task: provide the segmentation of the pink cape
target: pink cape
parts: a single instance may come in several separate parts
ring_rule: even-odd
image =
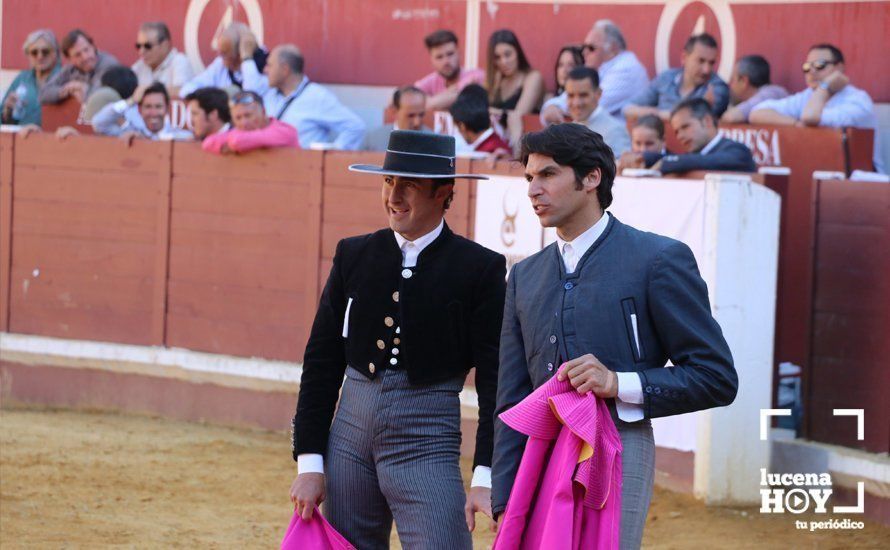
[[[287,530],[281,544],[281,550],[356,550],[353,546],[328,523],[316,507],[311,519],[307,521],[303,520],[295,510]]]
[[[622,468],[621,460],[622,444],[606,403],[592,394],[579,395],[568,381],[560,382],[554,377],[500,417],[507,425],[519,432],[529,436],[512,491],[492,550],[533,549],[564,550],[587,549],[618,549],[620,538]]]

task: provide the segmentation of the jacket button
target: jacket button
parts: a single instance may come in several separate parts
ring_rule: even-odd
[[[382,340],[377,340],[376,344],[378,348],[378,349],[383,350],[385,347],[385,342]]]
[[[555,335],[551,335],[549,339],[549,341],[551,344],[555,344],[557,340],[557,339]]]
[[[393,348],[392,350],[392,354],[394,355],[398,355],[399,353],[399,349],[397,348]]]
[[[547,366],[547,370],[552,372],[554,367],[553,363],[548,363]]]
[[[392,294],[392,298],[394,302],[399,302],[399,293],[400,292],[396,291]]]
[[[411,270],[412,269],[405,268],[401,273],[402,277],[406,279],[409,279],[413,274]]]
[[[656,395],[660,395],[661,393],[661,389],[660,387],[656,387],[654,390],[654,392]]]
[[[398,361],[395,357],[394,357],[390,359],[390,364],[394,366],[397,365]]]
[[[395,345],[399,345],[401,342],[400,338],[395,338],[394,337],[393,342]]]
[[[376,370],[374,363],[369,363],[369,366],[368,366],[370,374],[374,374]]]
[[[652,393],[652,386],[646,386],[645,391],[647,393]]]
[[[571,282],[566,282],[564,286],[565,290],[570,290],[573,288],[574,284]]]
[[[387,316],[384,320],[384,324],[388,327],[392,327],[394,325],[394,321],[392,317]]]

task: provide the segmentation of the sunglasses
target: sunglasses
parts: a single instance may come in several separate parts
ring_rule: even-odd
[[[582,54],[584,54],[588,52],[592,52],[596,51],[597,47],[594,44],[586,43],[581,46],[581,50]]]
[[[837,64],[833,61],[821,60],[816,61],[803,63],[802,68],[802,72],[806,74],[812,71],[820,71],[826,68],[827,66]]]
[[[247,105],[258,102],[257,98],[253,94],[245,93],[239,93],[234,96],[230,101],[231,105]]]
[[[140,43],[138,41],[135,45],[135,47],[137,51],[141,50],[150,51],[151,49],[157,45],[158,44],[153,44],[148,42],[144,43]]]
[[[49,56],[52,52],[52,50],[48,48],[37,48],[29,50],[28,54],[32,57],[45,57]]]

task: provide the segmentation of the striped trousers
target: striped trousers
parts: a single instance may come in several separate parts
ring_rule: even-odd
[[[473,548],[462,510],[466,499],[459,465],[461,437],[459,392],[463,389],[464,377],[426,386],[411,386],[404,371],[386,369],[372,381],[352,368],[347,368],[346,377],[331,430],[326,460],[327,498],[324,507],[326,519],[359,550],[388,548],[393,519],[402,545],[406,549],[431,549],[463,550]]]

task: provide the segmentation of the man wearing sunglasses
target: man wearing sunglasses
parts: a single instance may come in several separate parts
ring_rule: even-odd
[[[633,52],[627,50],[627,44],[619,27],[611,20],[597,20],[585,38],[582,53],[586,66],[597,70],[600,80],[600,88],[602,92],[599,102],[600,107],[613,116],[619,116],[623,107],[627,104],[636,92],[647,87],[649,83],[647,71]],[[564,122],[569,113],[567,93],[564,93],[547,101],[541,111],[541,121],[544,126]]]
[[[140,58],[131,66],[137,77],[140,91],[157,82],[164,84],[172,97],[178,96],[179,89],[194,76],[191,65],[187,57],[172,46],[170,30],[164,22],[148,22],[142,24],[138,32],[135,47]]]
[[[91,92],[100,86],[103,74],[112,67],[118,65],[118,61],[114,56],[98,50],[92,38],[84,31],[80,29],[74,29],[65,36],[61,43],[61,50],[68,62],[61,70],[50,78],[40,92],[39,99],[42,104],[51,104],[58,103],[72,97],[83,103]]]
[[[38,98],[39,92],[51,76],[59,72],[60,68],[58,46],[55,36],[51,30],[45,29],[39,29],[29,34],[24,43],[23,48],[29,62],[29,68],[20,72],[13,81],[7,90],[0,105],[0,118],[3,124],[18,124],[24,126],[30,124],[41,125],[41,110]]]
[[[852,85],[845,73],[845,63],[842,51],[830,44],[818,44],[810,48],[802,69],[808,89],[783,99],[765,101],[756,106],[750,116],[750,123],[757,124],[870,128],[876,129],[877,121],[872,100],[866,92]],[[877,131],[875,137],[875,168],[883,173],[882,163],[878,154],[880,150]]]

